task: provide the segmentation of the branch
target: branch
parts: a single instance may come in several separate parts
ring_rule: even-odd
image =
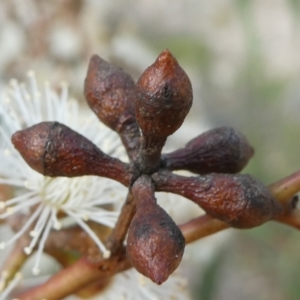
[[[113,254],[117,253],[123,245],[124,240],[126,236],[128,229],[128,228],[135,213],[135,207],[134,198],[130,189],[125,202],[122,208],[120,215],[116,224],[106,242],[106,246],[111,252]]]
[[[271,192],[276,199],[283,204],[287,204],[295,194],[297,194],[300,190],[300,170],[296,172],[274,183],[268,186]]]
[[[215,233],[227,228],[231,228],[228,224],[224,222],[214,218],[209,215],[205,214],[181,225],[179,227],[181,230],[185,238],[186,243],[190,243],[195,241],[199,239]]]
[[[96,263],[89,262],[86,258],[82,258],[69,267],[56,274],[45,283],[19,296],[18,300],[39,300],[45,298],[48,300],[56,300],[61,299],[73,293],[98,280],[112,276],[117,273],[125,270],[131,267],[126,257],[125,249],[122,247],[120,252],[106,260],[103,259]],[[229,228],[228,224],[212,217],[208,215],[204,215],[190,221],[180,226],[187,243],[189,243],[227,228]],[[286,207],[290,207],[293,200],[293,196],[300,191],[300,171],[299,171],[269,186],[270,191],[277,200]],[[294,212],[284,213],[275,220],[300,229],[300,212],[296,210]],[[119,221],[110,239],[113,246],[117,242],[119,237],[126,235],[127,229],[121,227],[123,221]],[[124,218],[124,224],[129,224],[125,214],[122,218],[123,211],[128,211],[132,213],[134,205],[129,194],[121,214],[120,219]]]
[[[53,300],[57,300],[62,299],[71,294],[100,279],[109,277],[118,272],[128,269],[130,266],[126,258],[125,249],[123,249],[122,255],[113,256],[107,260],[103,260],[99,263],[95,264],[90,262],[84,257],[79,260],[68,268],[62,270],[49,279],[47,282],[28,291],[17,297],[20,300],[38,300],[42,299]]]
[[[268,187],[272,194],[284,207],[284,213],[279,216],[275,218],[275,221],[285,224],[300,230],[300,210],[296,209],[294,211],[295,205],[295,200],[294,195],[300,191],[300,170],[294,173],[268,186]],[[218,232],[222,230],[230,227],[228,224],[212,217],[206,214],[181,225],[180,227],[186,239],[186,243],[190,243],[199,239]]]

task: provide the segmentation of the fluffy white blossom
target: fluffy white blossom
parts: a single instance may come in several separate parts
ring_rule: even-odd
[[[10,140],[11,135],[18,130],[23,129],[43,121],[57,121],[65,124],[88,138],[109,155],[121,157],[124,153],[120,141],[116,134],[99,122],[92,112],[79,107],[77,102],[68,98],[68,90],[66,84],[62,84],[60,95],[53,91],[47,82],[41,92],[38,87],[33,72],[29,72],[29,85],[19,84],[16,80],[12,80],[10,85],[0,99],[0,184],[12,186],[15,191],[14,196],[6,201],[0,202],[0,218],[5,219],[14,214],[24,214],[29,216],[26,222],[9,240],[0,241],[0,248],[4,248],[8,245],[13,243],[30,228],[31,241],[24,249],[25,253],[30,254],[34,248],[38,249],[33,269],[33,274],[38,274],[40,260],[47,237],[53,228],[57,230],[75,222],[92,238],[104,255],[108,258],[110,254],[101,241],[85,222],[91,220],[109,227],[113,227],[120,212],[106,209],[107,205],[120,205],[126,196],[126,189],[115,181],[95,176],[86,176],[75,178],[65,178],[61,177],[53,178],[43,176],[30,168],[13,146]],[[58,220],[58,212],[64,212],[66,217]]]

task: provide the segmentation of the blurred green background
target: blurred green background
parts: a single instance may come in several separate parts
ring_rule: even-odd
[[[130,0],[120,1],[64,0],[60,1],[32,0],[14,1],[2,0],[0,4],[0,88],[4,87],[10,78],[24,79],[26,71],[34,69],[40,81],[48,80],[58,87],[61,81],[69,81],[72,95],[82,101],[82,86],[90,54],[95,53],[122,66],[137,78],[164,48],[169,48],[190,77],[194,88],[194,105],[185,125],[171,138],[170,147],[178,147],[206,129],[221,125],[233,126],[245,134],[255,149],[255,156],[244,172],[252,173],[267,185],[300,168],[299,156],[300,148],[300,87],[299,83],[300,67],[300,0],[238,0],[136,1]],[[199,269],[191,270],[194,299],[209,300],[249,299],[295,300],[300,299],[300,232],[272,222],[256,229],[244,231],[231,230],[222,243],[215,244],[212,238],[205,238],[202,243],[210,243],[215,248],[210,257],[199,264]],[[195,252],[202,256],[201,245]]]

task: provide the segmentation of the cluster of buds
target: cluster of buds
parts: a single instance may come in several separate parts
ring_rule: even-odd
[[[128,188],[134,204],[134,211],[130,215],[121,244],[127,233],[126,250],[128,259],[137,270],[158,284],[163,283],[179,264],[184,253],[185,241],[183,234],[173,220],[156,202],[155,191],[163,191],[181,195],[196,203],[208,214],[236,228],[251,228],[274,218],[281,213],[282,207],[261,182],[249,175],[239,174],[253,155],[253,150],[244,136],[233,128],[220,127],[204,133],[190,141],[185,147],[170,153],[162,154],[162,150],[167,138],[181,126],[192,105],[192,88],[189,78],[169,51],[165,49],[153,64],[147,68],[135,85],[133,78],[118,67],[96,56],[91,57],[84,88],[85,97],[90,107],[102,122],[118,133],[129,157],[129,162],[125,163],[104,153],[86,138],[64,125],[56,122],[43,122],[15,133],[12,138],[13,144],[28,164],[37,171],[46,176],[63,176],[70,177],[88,175],[102,176],[118,181]],[[173,173],[174,170],[189,170],[198,176],[185,177]],[[119,249],[111,248],[108,240],[107,246],[113,255]]]

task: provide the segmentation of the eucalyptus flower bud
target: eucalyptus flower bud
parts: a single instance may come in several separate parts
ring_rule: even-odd
[[[64,125],[57,122],[43,122],[26,129],[16,132],[12,137],[12,142],[29,166],[38,172],[46,176],[56,177],[57,176],[74,177],[86,175],[96,175],[115,179],[128,186],[131,179],[131,174],[127,172],[127,165],[115,158],[112,158],[104,153],[91,142],[83,136]]]
[[[137,209],[128,231],[127,248],[127,255],[133,266],[141,273],[156,283],[160,284],[167,280],[170,274],[178,267],[183,255],[185,244],[184,238],[180,230],[169,215],[156,203],[153,186],[149,184],[149,177],[141,176],[135,183],[132,190],[136,201]]]
[[[139,79],[136,85],[136,92],[137,96],[136,105],[136,116],[143,135],[138,160],[139,167],[142,172],[150,174],[158,169],[160,165],[160,155],[163,147],[168,136],[174,133],[180,127],[189,111],[192,104],[192,89],[190,81],[187,75],[179,65],[177,61],[168,50],[164,50],[158,57],[154,63],[146,69]]]
[[[139,79],[136,86],[137,97],[136,108],[136,114],[139,126],[145,136],[153,136],[166,137],[174,133],[180,127],[191,107],[192,103],[192,89],[190,80],[184,71],[179,65],[177,61],[168,50],[164,50],[158,57],[154,63],[146,69]]]
[[[129,153],[134,157],[139,145],[139,129],[136,122],[134,105],[135,103],[135,85],[133,80],[130,75],[126,73],[119,67],[107,62],[98,56],[93,54],[90,61],[84,86],[84,93],[89,105],[101,121],[113,130],[120,134],[123,143]]]
[[[214,217],[229,224],[233,227],[240,228],[251,228],[262,224],[278,216],[282,211],[282,207],[278,201],[274,198],[268,189],[258,180],[252,176],[247,174],[218,174],[214,173],[198,177],[185,177],[173,174],[169,172],[164,171],[153,174],[152,178],[155,182],[156,190],[170,192],[181,195],[195,202],[209,214]]]
[[[208,131],[202,134],[188,142],[185,147],[168,154],[164,154],[163,157],[165,167],[172,170],[184,169],[198,174],[217,173],[238,173],[245,167],[249,160],[253,155],[254,151],[243,134],[232,128],[228,127],[219,127]]]

